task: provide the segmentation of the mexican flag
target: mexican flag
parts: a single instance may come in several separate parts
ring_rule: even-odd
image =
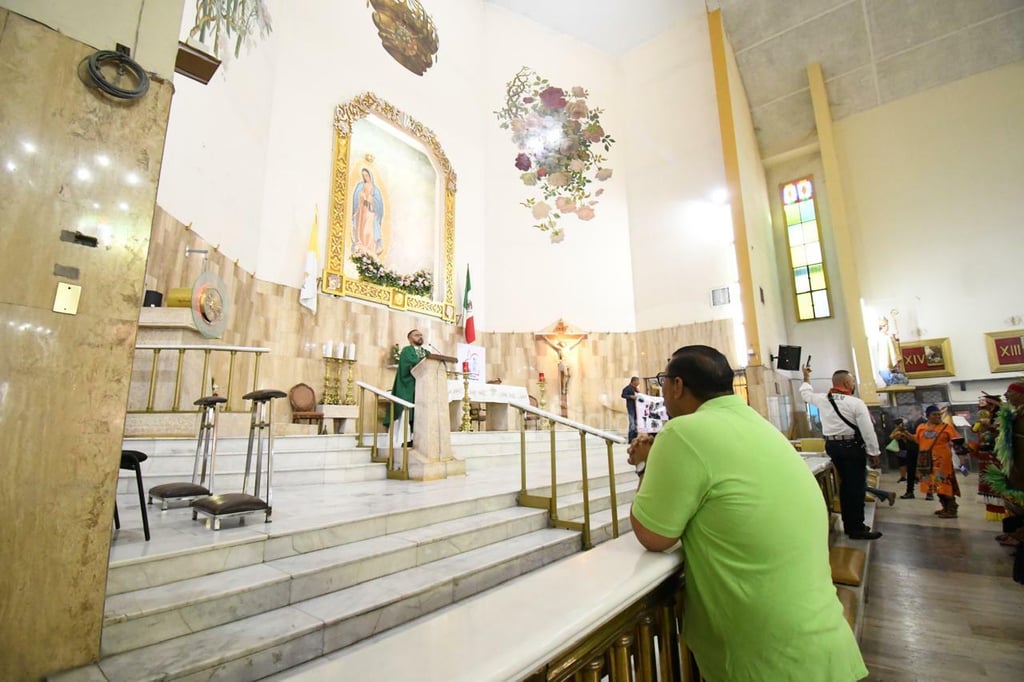
[[[467,266],[466,284],[465,284],[463,305],[465,340],[467,344],[472,344],[476,338],[473,308],[471,297],[471,283],[469,267]]]

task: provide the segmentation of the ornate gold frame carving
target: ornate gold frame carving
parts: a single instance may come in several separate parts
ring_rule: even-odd
[[[433,317],[452,323],[456,320],[454,297],[454,247],[456,174],[434,133],[421,123],[369,91],[336,107],[334,125],[334,151],[326,257],[321,286],[323,293],[355,298]],[[419,141],[437,166],[438,175],[444,179],[444,213],[443,242],[444,277],[441,300],[413,295],[394,288],[378,285],[344,275],[345,243],[345,208],[347,204],[352,129],[355,122],[371,114]],[[435,275],[435,293],[442,280]]]

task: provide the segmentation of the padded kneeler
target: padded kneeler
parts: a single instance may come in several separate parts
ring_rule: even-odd
[[[849,547],[832,547],[829,552],[832,579],[834,583],[853,586],[858,586],[862,584],[866,559],[866,553],[862,550]]]
[[[231,517],[240,517],[240,522],[244,523],[244,515],[264,510],[268,521],[270,514],[270,506],[261,498],[243,493],[227,493],[213,495],[201,498],[192,502],[193,509],[206,515],[212,517],[213,529],[219,531],[221,519]]]
[[[852,630],[855,626],[857,607],[857,595],[854,591],[844,587],[836,586],[837,595],[842,606],[844,615]]]

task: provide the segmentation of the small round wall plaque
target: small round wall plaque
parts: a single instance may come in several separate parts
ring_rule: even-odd
[[[191,306],[193,320],[197,329],[205,338],[220,338],[225,330],[230,311],[230,301],[225,283],[215,273],[207,271],[202,273],[193,284]]]

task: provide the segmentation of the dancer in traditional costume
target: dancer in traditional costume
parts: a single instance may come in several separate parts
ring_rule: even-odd
[[[978,418],[972,429],[977,435],[978,441],[970,444],[970,448],[978,463],[979,471],[978,493],[985,501],[985,519],[991,521],[1000,521],[1005,517],[1006,513],[1002,495],[996,492],[983,474],[991,467],[1000,467],[999,461],[995,454],[995,443],[999,432],[996,416],[1002,404],[1002,398],[985,393],[979,400],[980,409],[978,413]]]

